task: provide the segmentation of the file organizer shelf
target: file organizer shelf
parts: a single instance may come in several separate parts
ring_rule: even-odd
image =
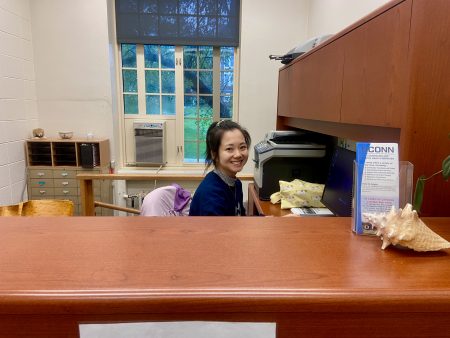
[[[109,173],[110,152],[108,139],[89,140],[81,139],[66,140],[56,139],[31,139],[26,141],[27,175],[28,199],[65,199],[72,200],[75,206],[74,214],[79,215],[81,211],[80,200],[80,190],[78,181],[75,176],[80,173]],[[105,181],[94,181],[94,199],[112,204],[112,190],[111,181],[107,180]],[[102,208],[97,210],[98,215],[112,215],[112,211],[107,209]],[[83,147],[91,149],[91,152],[82,152]],[[89,155],[93,157],[88,158]]]

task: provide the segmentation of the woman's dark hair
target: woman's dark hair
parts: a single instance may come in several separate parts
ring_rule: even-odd
[[[217,162],[219,149],[224,132],[233,130],[237,129],[243,134],[247,147],[250,147],[251,141],[250,135],[247,130],[234,121],[228,120],[220,120],[219,122],[214,122],[209,126],[206,137],[206,145],[205,160],[206,168],[209,168],[213,164],[215,167]]]

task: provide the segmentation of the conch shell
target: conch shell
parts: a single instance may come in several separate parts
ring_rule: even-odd
[[[382,249],[384,249],[391,244],[396,245],[398,244],[402,246],[407,247],[416,251],[435,251],[443,249],[450,248],[450,243],[427,227],[419,218],[417,212],[412,209],[412,204],[406,204],[404,209],[399,208],[398,211],[393,205],[389,213],[363,213],[363,221],[372,224],[377,230],[376,236],[380,236],[383,242]]]

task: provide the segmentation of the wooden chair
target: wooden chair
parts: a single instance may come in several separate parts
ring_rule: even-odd
[[[22,209],[23,203],[21,203],[19,204],[7,206],[0,206],[0,216],[20,216]]]
[[[0,207],[0,216],[73,216],[74,205],[72,201],[68,200],[29,200],[29,201],[10,206],[4,206]]]

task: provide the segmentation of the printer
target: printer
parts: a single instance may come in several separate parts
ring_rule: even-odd
[[[260,200],[270,200],[270,195],[280,190],[279,181],[291,181],[295,179],[299,179],[314,183],[325,183],[328,172],[328,162],[327,158],[326,145],[314,142],[316,139],[312,134],[305,131],[271,131],[265,135],[265,139],[254,146],[254,159],[255,165],[254,174],[255,188]]]

